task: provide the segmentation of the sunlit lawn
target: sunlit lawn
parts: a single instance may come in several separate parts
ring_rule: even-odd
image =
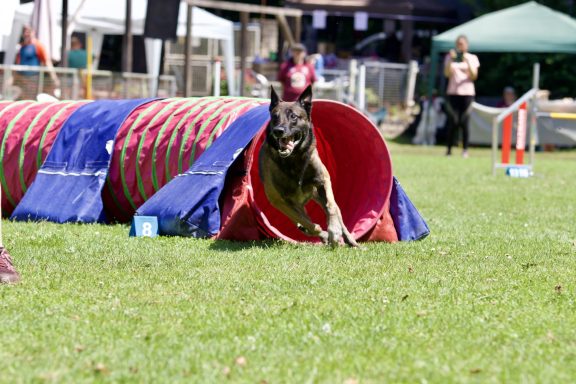
[[[406,191],[428,222],[432,235],[416,243],[368,244],[365,251],[345,248],[335,249],[275,242],[243,243],[176,238],[128,239],[128,226],[34,224],[3,222],[4,241],[24,279],[18,286],[0,286],[0,382],[157,382],[337,383],[428,382],[569,383],[576,377],[576,152],[537,153],[536,176],[525,180],[491,175],[489,150],[473,148],[470,159],[444,157],[442,147],[424,148],[391,144],[394,171]]]

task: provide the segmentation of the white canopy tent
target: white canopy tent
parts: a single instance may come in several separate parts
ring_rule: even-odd
[[[69,0],[69,33],[76,31],[90,33],[93,39],[94,54],[97,58],[105,34],[124,34],[125,22],[125,2],[116,0]],[[210,13],[200,8],[193,7],[192,36],[196,38],[202,38],[215,39],[220,41],[224,55],[224,62],[228,83],[228,90],[230,95],[236,95],[235,80],[234,51],[234,36],[233,23]],[[5,63],[13,63],[15,58],[15,50],[23,25],[28,24],[32,15],[34,3],[27,3],[19,6],[16,11],[11,36],[6,46]],[[157,77],[160,71],[161,59],[161,40],[145,38],[147,67],[149,73]],[[132,33],[136,35],[143,35],[146,14],[147,0],[132,0]],[[180,6],[177,35],[186,36],[186,1],[181,1]],[[59,10],[59,22],[62,14]]]
[[[3,0],[2,5],[2,12],[0,12],[0,50],[5,51],[5,47],[8,45],[12,31],[15,12],[19,6],[19,0]]]

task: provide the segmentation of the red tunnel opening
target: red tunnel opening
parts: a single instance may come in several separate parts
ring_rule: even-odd
[[[359,239],[374,227],[383,214],[392,189],[393,177],[390,156],[384,140],[375,126],[361,113],[348,105],[328,100],[313,100],[312,117],[319,155],[330,173],[336,201],[341,210],[344,222],[355,239]],[[254,140],[247,152],[250,166],[248,183],[251,187],[253,202],[252,206],[261,230],[272,237],[292,241],[320,242],[319,239],[306,236],[284,215],[270,204],[264,192],[258,170],[258,154],[265,135],[264,129]],[[311,201],[305,208],[313,221],[326,229],[326,220],[324,212],[316,203]]]

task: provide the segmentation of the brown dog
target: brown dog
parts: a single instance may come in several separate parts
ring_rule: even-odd
[[[271,86],[270,122],[266,130],[266,137],[259,154],[259,170],[266,195],[271,203],[297,225],[299,229],[310,236],[319,236],[323,242],[336,247],[342,238],[346,244],[357,247],[358,245],[344,224],[340,210],[335,201],[329,173],[320,158],[316,146],[316,142],[311,121],[312,89],[309,85],[295,102],[286,102],[281,100]],[[323,230],[320,225],[312,222],[305,210],[305,205],[311,199],[320,204],[327,216],[327,231]]]

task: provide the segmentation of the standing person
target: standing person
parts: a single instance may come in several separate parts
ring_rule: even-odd
[[[307,86],[313,84],[316,80],[316,76],[314,68],[312,64],[305,62],[306,50],[303,44],[293,44],[290,49],[291,57],[281,65],[278,75],[278,80],[283,84],[283,94],[282,99],[285,101],[295,101],[301,93],[305,90]]]
[[[468,158],[468,141],[469,133],[468,124],[471,106],[475,96],[475,88],[474,83],[478,76],[478,69],[480,65],[477,56],[468,52],[469,41],[465,35],[460,35],[456,40],[456,49],[451,49],[444,59],[444,74],[448,79],[447,95],[448,97],[448,114],[449,118],[448,131],[447,150],[446,155],[451,156],[452,146],[456,144],[460,129],[462,129],[463,135],[463,149],[462,156]]]
[[[30,66],[45,66],[49,68],[50,77],[52,78],[55,89],[55,94],[59,92],[60,82],[54,71],[52,62],[44,47],[39,40],[36,39],[34,30],[29,26],[25,26],[23,30],[21,45],[16,57],[16,64]],[[31,78],[37,76],[38,72],[24,71],[19,74],[23,75],[20,79],[23,83],[24,90],[28,99],[30,97],[31,85],[36,83],[33,78],[26,80],[26,77]]]
[[[67,65],[70,68],[82,69],[86,69],[87,63],[87,55],[86,51],[83,47],[82,43],[77,36],[71,36],[71,49],[67,55],[68,60]]]
[[[36,39],[34,30],[29,26],[24,26],[22,36],[21,45],[16,58],[16,64],[31,66],[46,66],[50,60],[42,43]]]
[[[82,44],[81,40],[76,36],[71,36],[71,48],[68,52],[67,57],[67,66],[70,68],[74,68],[80,70],[80,83],[82,96],[86,99],[86,73],[83,71],[87,69],[87,53]]]

